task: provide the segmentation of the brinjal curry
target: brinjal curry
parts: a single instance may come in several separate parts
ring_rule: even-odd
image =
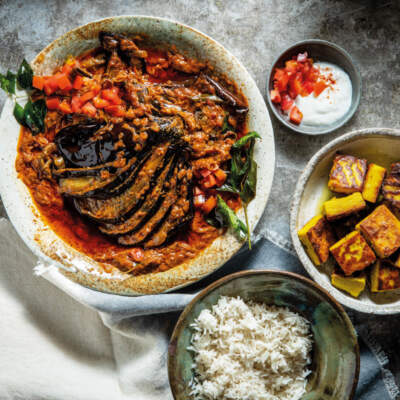
[[[19,176],[27,186],[44,220],[67,243],[101,263],[106,270],[112,266],[135,275],[169,269],[196,255],[208,246],[230,226],[240,234],[249,234],[246,225],[236,217],[235,211],[255,196],[256,165],[252,157],[256,133],[246,134],[247,101],[232,81],[216,74],[212,66],[180,53],[173,47],[165,49],[150,46],[140,37],[127,37],[103,31],[99,36],[100,46],[77,57],[70,57],[49,76],[31,76],[32,89],[27,107],[15,106],[14,115],[23,126],[20,135],[16,165]]]

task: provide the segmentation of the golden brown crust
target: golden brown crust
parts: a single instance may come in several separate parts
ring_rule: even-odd
[[[400,246],[400,222],[390,211],[385,205],[380,205],[368,216],[357,225],[357,229],[361,231],[368,241],[372,246],[380,258],[386,258],[393,254]]]
[[[328,184],[329,189],[335,192],[348,194],[362,191],[367,170],[367,160],[348,155],[337,155],[334,160],[330,174],[330,178]]]
[[[307,236],[309,241],[322,264],[325,263],[329,257],[329,247],[335,243],[335,238],[332,229],[327,220],[323,217],[307,232]]]
[[[330,248],[332,254],[347,277],[355,272],[364,269],[375,261],[376,257],[374,253],[360,233],[356,231],[354,231],[338,242]]]

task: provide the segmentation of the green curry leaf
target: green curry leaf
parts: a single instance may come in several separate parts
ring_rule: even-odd
[[[234,149],[239,149],[246,145],[247,143],[253,139],[259,138],[260,140],[261,138],[261,137],[257,132],[253,131],[251,132],[250,132],[235,142],[232,147]]]
[[[244,240],[248,235],[248,230],[245,224],[237,217],[235,213],[219,195],[217,197],[217,206],[215,211],[217,218],[219,217],[223,222],[224,226],[226,226],[230,228],[238,238],[240,240]]]
[[[0,74],[0,87],[8,94],[15,94],[16,79],[16,75],[12,73],[12,72],[8,70],[6,75]]]
[[[31,67],[28,62],[24,59],[21,64],[18,70],[17,75],[17,79],[19,86],[23,89],[32,89],[33,71]]]

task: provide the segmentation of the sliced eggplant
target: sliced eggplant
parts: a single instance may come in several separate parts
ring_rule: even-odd
[[[144,242],[147,238],[151,236],[153,232],[156,232],[163,223],[168,216],[174,204],[178,200],[177,183],[177,174],[179,170],[179,165],[175,169],[173,176],[170,182],[170,186],[168,191],[160,206],[157,210],[155,214],[147,221],[141,229],[132,233],[118,237],[118,243],[122,245],[129,246],[135,246],[140,244]]]
[[[116,236],[133,232],[141,229],[146,222],[154,215],[160,206],[168,190],[170,180],[176,164],[176,159],[173,155],[172,159],[167,160],[163,170],[156,180],[154,187],[152,189],[147,195],[141,207],[129,218],[121,224],[106,224],[99,227],[100,231],[108,235]]]
[[[92,138],[98,130],[104,126],[104,123],[96,122],[87,122],[68,126],[60,130],[57,134],[54,140],[60,152],[64,159],[66,166],[72,168],[77,168],[92,167],[113,160],[115,156],[114,141],[112,135],[108,132],[95,139]]]
[[[165,244],[181,230],[185,228],[193,219],[193,202],[192,200],[193,190],[190,178],[186,175],[180,185],[179,195],[179,199],[173,206],[167,218],[157,231],[153,234],[151,238],[144,243],[144,248],[148,248],[159,247]]]
[[[144,199],[143,197],[150,188],[156,174],[161,172],[165,157],[168,151],[169,143],[165,143],[152,150],[150,156],[143,165],[131,186],[122,193],[116,196],[107,199],[85,198],[74,200],[75,206],[79,213],[95,221],[105,223],[115,223],[124,221],[132,215],[141,204]]]
[[[57,178],[81,177],[88,176],[96,176],[100,175],[102,171],[106,171],[113,174],[118,170],[114,165],[114,162],[103,164],[92,167],[80,168],[69,168],[53,169],[52,174]]]
[[[124,167],[119,168],[115,174],[104,180],[101,176],[77,176],[60,179],[59,184],[61,194],[72,197],[90,197],[98,195],[107,196],[107,193],[116,185],[121,181],[124,181],[127,175],[133,171],[137,171],[146,157],[137,158],[133,156]],[[147,157],[150,157],[150,152],[148,152]]]

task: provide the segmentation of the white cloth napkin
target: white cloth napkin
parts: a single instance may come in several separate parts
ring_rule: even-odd
[[[137,318],[129,323],[129,339],[114,331],[110,331],[103,323],[97,312],[81,305],[68,295],[46,280],[33,274],[36,259],[18,236],[7,219],[0,219],[0,399],[48,400],[88,400],[121,399],[150,400],[171,399],[166,366],[166,356],[168,335],[166,331],[168,324],[155,317]],[[163,318],[169,318],[167,313]]]

